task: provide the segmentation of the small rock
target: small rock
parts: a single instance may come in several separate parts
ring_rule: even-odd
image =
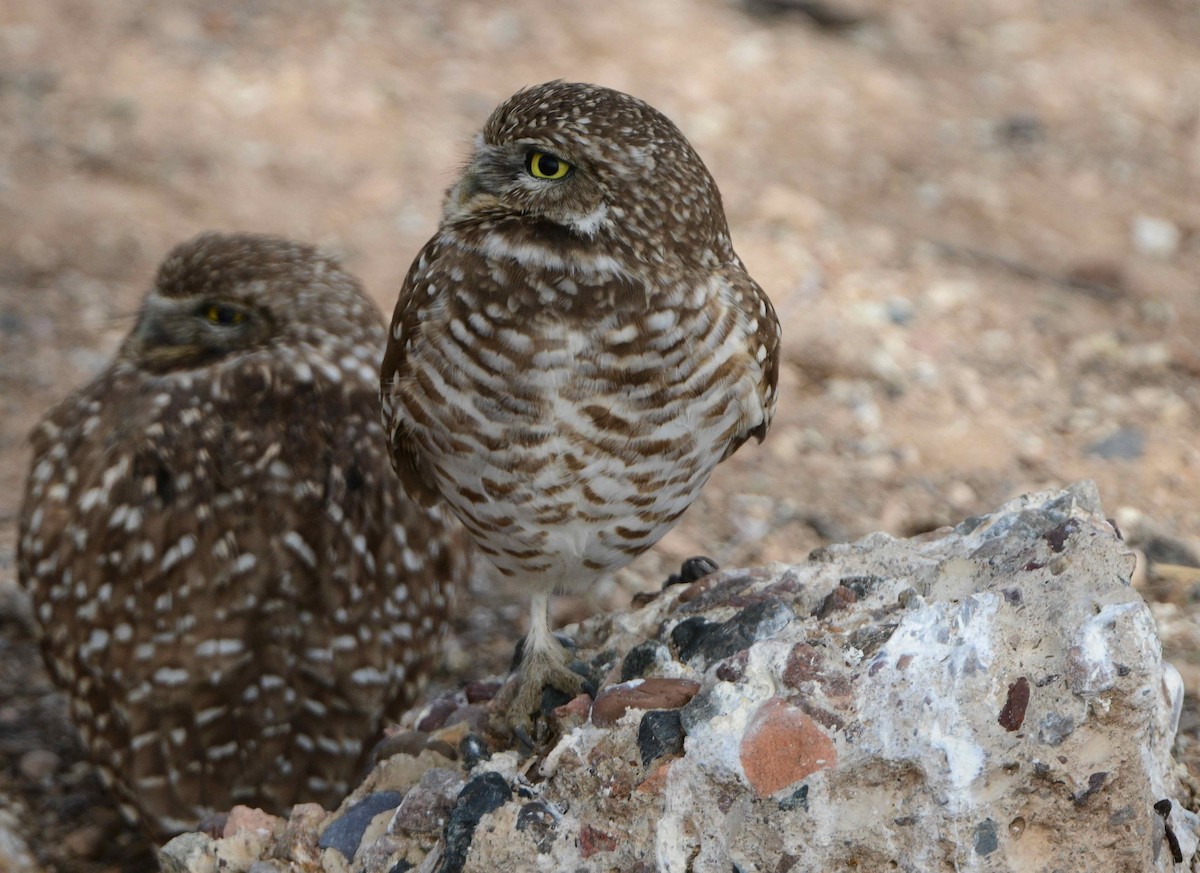
[[[1163,564],[1195,568],[1200,568],[1200,560],[1193,549],[1187,544],[1172,537],[1160,534],[1154,534],[1141,541],[1140,546],[1146,557],[1152,564]]]
[[[838,610],[844,609],[857,601],[857,596],[852,589],[840,583],[834,590],[830,592],[814,610],[812,614],[815,618],[824,619]]]
[[[691,734],[699,727],[709,722],[721,713],[721,707],[716,688],[711,687],[702,690],[680,710],[681,721],[685,734]]]
[[[487,760],[491,757],[491,753],[483,739],[476,734],[470,733],[463,737],[459,744],[459,752],[462,758],[464,767],[468,771],[474,768],[479,762]]]
[[[1109,460],[1131,460],[1143,457],[1145,438],[1142,431],[1135,427],[1122,427],[1106,437],[1091,444],[1087,448],[1087,454]]]
[[[382,812],[399,806],[403,798],[398,791],[387,790],[373,793],[366,796],[330,822],[322,833],[318,843],[320,849],[336,849],[347,860],[351,860],[357,851],[363,835],[371,821]]]
[[[698,655],[710,663],[722,659],[750,646],[759,639],[777,632],[796,617],[791,607],[777,599],[771,598],[748,606],[725,622],[713,623],[699,617],[689,618],[678,624],[671,632],[671,641],[678,652],[681,660],[688,662]]]
[[[694,680],[657,678],[635,680],[608,688],[599,694],[591,708],[591,722],[598,726],[609,726],[616,723],[629,709],[662,710],[678,709],[688,703],[700,688],[700,684]]]
[[[639,723],[638,744],[643,767],[648,767],[663,756],[680,754],[683,749],[684,735],[680,712],[676,709],[671,710],[653,710],[645,713]]]
[[[396,811],[388,830],[392,832],[397,828],[416,833],[432,833],[441,830],[447,821],[465,781],[457,771],[446,768],[433,768],[422,775],[419,782],[404,797]]]
[[[602,852],[611,852],[617,848],[617,841],[613,836],[588,824],[584,824],[580,829],[579,842],[580,855],[584,860]]]
[[[248,869],[248,873],[290,873],[289,867],[286,863],[276,859],[254,861]]]
[[[668,647],[662,642],[658,640],[648,640],[636,646],[627,653],[622,663],[620,679],[624,682],[645,676],[653,667],[660,665],[670,660],[670,653]]]
[[[1031,145],[1042,141],[1046,135],[1045,125],[1039,116],[1030,111],[1016,112],[999,121],[996,126],[996,135],[998,140],[1006,144],[1015,145]]]
[[[178,835],[165,844],[159,852],[163,873],[216,873],[217,869],[215,842],[209,835],[197,832]]]
[[[1055,712],[1049,712],[1042,719],[1038,725],[1038,739],[1050,746],[1062,745],[1062,741],[1067,739],[1075,728],[1075,721],[1073,717],[1060,715]]]
[[[475,681],[466,683],[462,689],[468,703],[484,703],[493,699],[500,690],[502,683],[498,681]]]
[[[496,772],[488,772],[473,779],[463,788],[444,831],[442,864],[439,873],[459,873],[466,861],[476,826],[483,817],[511,799],[512,791],[502,775]]]
[[[1022,676],[1009,685],[1007,698],[998,718],[1000,725],[1010,732],[1018,730],[1023,723],[1030,696],[1030,686],[1028,680]]]
[[[458,699],[458,692],[453,692],[439,697],[432,701],[425,716],[416,725],[418,731],[429,733],[445,726],[450,716],[462,705],[462,701]]]
[[[551,724],[557,734],[562,735],[587,722],[592,704],[592,698],[586,694],[582,694],[555,708],[549,714]]]
[[[408,730],[406,731],[390,731],[376,744],[371,753],[371,761],[374,763],[398,754],[404,754],[415,756],[426,748],[435,751],[453,761],[458,757],[454,747],[422,730]]]
[[[779,802],[780,809],[786,811],[790,811],[798,809],[806,811],[809,809],[808,798],[809,789],[807,784],[802,785],[791,794]]]
[[[285,824],[280,818],[269,814],[261,809],[239,805],[232,808],[225,820],[222,836],[229,837],[245,832],[260,832],[271,833]]]
[[[1182,238],[1182,233],[1179,227],[1168,219],[1145,215],[1134,216],[1131,229],[1131,235],[1135,249],[1141,254],[1154,257],[1169,258],[1178,251]]]
[[[858,3],[832,2],[825,0],[743,0],[745,8],[753,15],[768,18],[791,14],[802,16],[806,18],[819,28],[832,31],[840,31],[858,27],[869,21],[872,15],[868,7]]]
[[[666,787],[668,775],[673,759],[661,762],[637,788],[637,792],[657,796],[661,796]]]
[[[996,823],[990,819],[986,819],[975,826],[973,842],[975,854],[982,856],[989,855],[998,848],[998,841]]]
[[[315,866],[319,860],[320,852],[318,846],[320,828],[328,814],[318,803],[302,803],[294,805],[283,831],[277,839],[274,854],[282,860],[290,862],[304,869]]]
[[[740,759],[747,778],[760,797],[764,797],[801,780],[819,770],[836,766],[838,756],[833,742],[807,714],[779,698],[772,698],[762,705],[752,718],[741,742]]]
[[[533,801],[523,805],[518,814],[516,825],[517,830],[528,834],[537,845],[539,853],[543,854],[549,851],[557,836],[556,829],[558,818],[546,804],[540,801]]]

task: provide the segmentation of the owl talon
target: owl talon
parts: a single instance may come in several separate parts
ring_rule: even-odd
[[[562,646],[555,643],[553,647],[533,647],[525,658],[515,685],[512,699],[505,711],[504,720],[518,739],[524,734],[526,739],[535,732],[534,721],[543,716],[543,701],[546,689],[553,689],[566,695],[569,701],[584,692],[591,685],[588,681],[570,668],[570,655]]]

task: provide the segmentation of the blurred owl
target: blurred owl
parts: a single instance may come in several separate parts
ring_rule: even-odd
[[[295,802],[339,803],[384,722],[409,703],[438,651],[453,583],[466,569],[462,544],[441,514],[413,505],[390,470],[375,373],[386,339],[380,316],[352,276],[309,246],[273,237],[208,233],[176,247],[163,262],[134,326],[110,366],[90,384],[50,411],[32,435],[34,454],[20,520],[18,572],[34,603],[44,655],[95,761],[126,803],[159,838],[193,827],[205,815],[243,803],[283,814]]]

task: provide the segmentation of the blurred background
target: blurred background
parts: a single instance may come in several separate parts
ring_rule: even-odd
[[[1200,498],[1200,6],[1193,0],[574,0],[496,4],[487,0],[159,0],[0,0],[0,603],[0,647],[0,798],[56,841],[55,854],[105,870],[104,826],[62,799],[67,739],[50,748],[52,706],[26,641],[14,642],[21,604],[13,589],[15,521],[29,455],[25,435],[46,408],[102,369],[127,329],[158,262],[173,244],[209,227],[277,233],[314,242],[341,256],[388,315],[410,261],[437,225],[441,197],[490,109],[518,88],[554,78],[591,81],[637,94],[670,116],[691,140],[720,184],[738,253],[775,302],[785,333],[778,418],[769,439],[725,463],[676,531],[588,600],[558,603],[559,622],[627,604],[631,592],[656,588],[684,557],[704,552],[729,565],[802,560],[814,546],[879,530],[906,536],[955,522],[1028,490],[1094,478],[1106,507],[1145,556],[1136,581],[1153,604],[1169,652],[1193,694],[1200,691],[1200,634],[1193,619],[1200,593]],[[446,682],[470,666],[504,668],[524,605],[505,593],[482,588],[466,596]],[[1180,750],[1193,757],[1197,721],[1189,707]]]

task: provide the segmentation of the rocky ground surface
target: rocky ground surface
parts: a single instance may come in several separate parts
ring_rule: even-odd
[[[102,367],[126,329],[157,262],[174,242],[207,228],[262,230],[312,240],[340,253],[387,311],[410,260],[436,224],[440,196],[489,108],[520,86],[556,77],[596,81],[641,95],[675,119],[707,161],[722,188],[737,249],[774,300],[786,330],[779,413],[770,439],[725,463],[675,533],[588,599],[559,601],[558,621],[627,605],[633,592],[655,590],[685,556],[708,552],[729,568],[800,560],[813,548],[879,530],[905,536],[959,521],[1034,488],[1092,478],[1124,533],[1149,556],[1135,576],[1190,695],[1200,692],[1200,625],[1196,624],[1200,397],[1200,293],[1200,55],[1200,9],[1185,0],[911,2],[758,0],[564,2],[552,8],[530,2],[263,2],[0,0],[0,689],[0,834],[23,833],[36,865],[87,872],[120,868],[137,843],[101,800],[37,663],[12,586],[15,521],[28,453],[24,435],[47,406]],[[494,673],[505,665],[524,609],[513,593],[481,586],[465,595],[442,682]],[[1178,746],[1185,761],[1200,763],[1200,710],[1186,704]]]

